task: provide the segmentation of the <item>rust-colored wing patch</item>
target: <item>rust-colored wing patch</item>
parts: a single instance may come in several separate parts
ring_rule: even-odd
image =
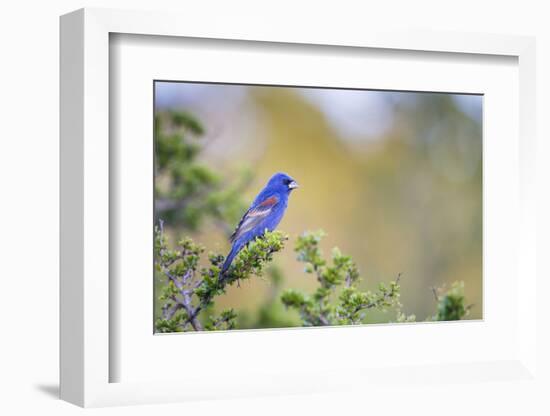
[[[273,196],[268,198],[258,205],[258,207],[270,207],[274,205],[278,202],[278,198],[275,196]]]
[[[233,233],[230,238],[230,242],[234,242],[236,240],[242,235],[247,232],[251,230],[256,226],[270,213],[273,208],[279,201],[279,200],[276,196],[272,196],[263,201],[254,208],[249,209],[244,215]]]

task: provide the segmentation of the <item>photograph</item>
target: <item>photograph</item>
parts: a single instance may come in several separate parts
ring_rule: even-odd
[[[154,333],[164,333],[414,323],[483,319],[483,94],[351,89],[311,86],[256,85],[157,80],[153,81],[154,128],[154,268]]]

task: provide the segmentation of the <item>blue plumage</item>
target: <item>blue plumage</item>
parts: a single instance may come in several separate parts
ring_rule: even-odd
[[[282,219],[288,204],[288,198],[293,189],[298,187],[296,181],[285,173],[276,173],[270,179],[264,189],[260,192],[242,218],[230,239],[232,243],[232,247],[222,267],[221,275],[227,271],[235,257],[244,246],[256,238],[264,234],[265,230],[273,231]]]

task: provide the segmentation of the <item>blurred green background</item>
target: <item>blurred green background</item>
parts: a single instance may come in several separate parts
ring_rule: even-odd
[[[466,302],[473,305],[466,319],[480,319],[482,315],[482,96],[453,94],[185,83],[179,82],[155,82],[155,113],[158,118],[175,111],[190,115],[200,122],[204,130],[200,142],[199,161],[218,173],[229,184],[247,177],[238,192],[245,204],[249,204],[274,172],[283,171],[294,177],[301,187],[290,196],[289,207],[279,228],[291,236],[286,249],[274,258],[279,271],[263,279],[252,279],[230,290],[215,306],[220,309],[232,307],[239,313],[241,327],[264,326],[261,315],[268,304],[282,317],[278,325],[268,321],[265,326],[299,325],[298,316],[284,311],[277,301],[278,292],[287,287],[312,292],[317,285],[312,276],[304,273],[292,250],[296,236],[306,230],[324,229],[328,235],[321,243],[326,255],[334,245],[354,258],[362,274],[361,287],[372,289],[381,281],[388,282],[401,273],[403,311],[421,320],[433,313],[436,302],[430,287],[449,287],[453,281],[464,280]],[[216,220],[206,221],[194,229],[182,227],[176,216],[166,222],[167,236],[188,235],[212,251],[226,254],[229,249],[226,229]],[[371,322],[387,322],[389,318],[380,313],[368,315]],[[162,187],[163,176],[156,174],[156,186]],[[237,218],[244,213],[244,206],[235,208]],[[270,277],[280,276],[278,284]]]

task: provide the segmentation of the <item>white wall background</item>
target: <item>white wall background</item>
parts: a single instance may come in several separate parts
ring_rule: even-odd
[[[58,366],[58,63],[58,16],[83,6],[186,11],[192,20],[194,14],[220,13],[228,17],[248,15],[278,20],[283,27],[288,19],[300,21],[305,25],[322,25],[328,31],[337,31],[340,25],[364,27],[374,22],[403,27],[415,27],[448,30],[534,35],[538,36],[538,126],[539,136],[538,159],[540,199],[539,248],[542,259],[542,247],[549,247],[549,187],[550,129],[546,120],[550,110],[550,34],[546,1],[518,0],[403,1],[274,1],[132,0],[44,1],[3,1],[0,11],[0,141],[0,180],[2,192],[0,207],[1,252],[0,283],[0,318],[2,325],[0,348],[0,414],[76,414],[84,410],[57,400]],[[93,414],[112,415],[164,413],[181,414],[262,414],[292,415],[302,412],[320,414],[530,414],[550,414],[550,405],[545,397],[550,387],[534,391],[528,384],[519,387],[501,383],[483,386],[457,385],[452,394],[436,385],[430,398],[420,395],[413,389],[396,397],[389,387],[387,397],[353,396],[342,393],[321,396],[289,397],[193,403],[92,410]],[[550,291],[550,283],[544,282],[538,287],[540,319],[548,323],[549,314],[542,303]],[[550,374],[548,363],[549,335],[540,330],[542,342],[539,358],[546,375]],[[550,269],[541,260],[539,273],[550,277]]]

